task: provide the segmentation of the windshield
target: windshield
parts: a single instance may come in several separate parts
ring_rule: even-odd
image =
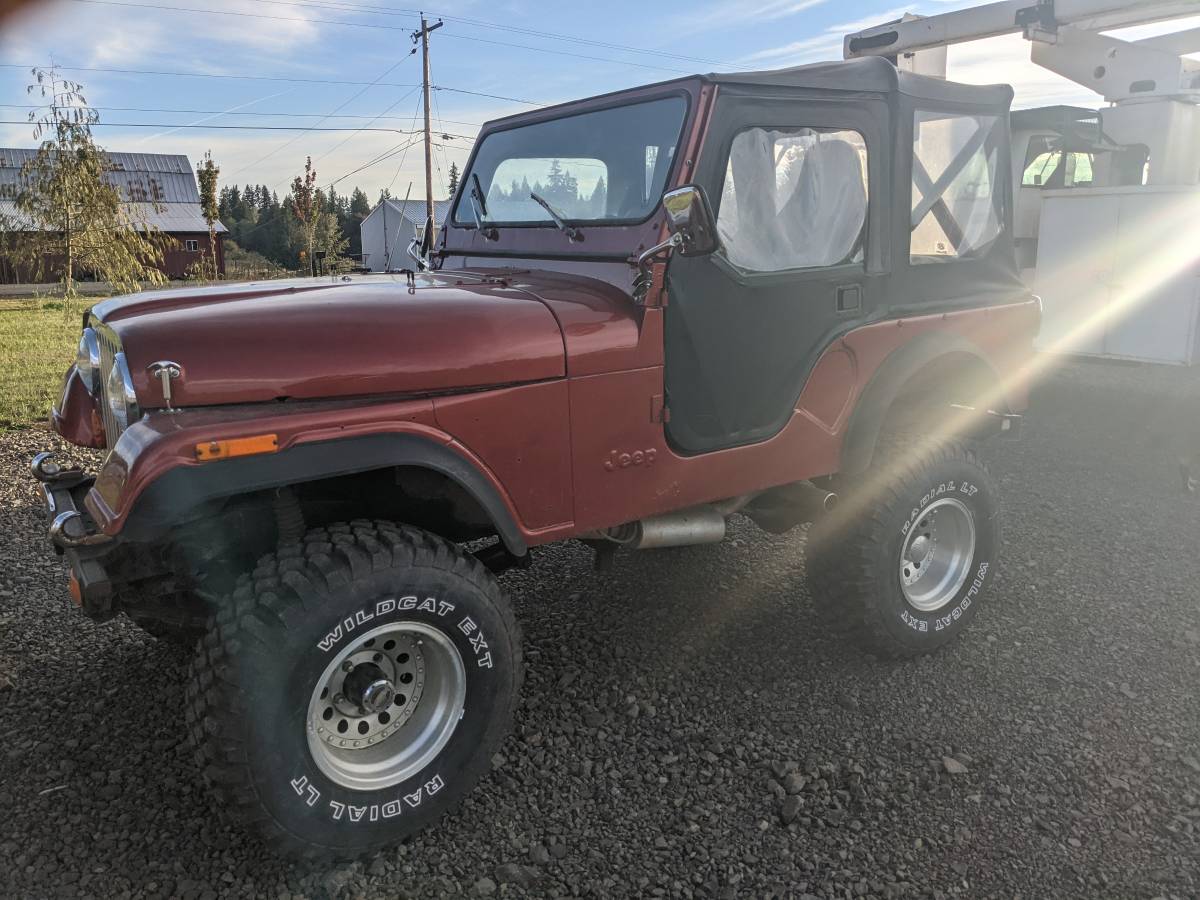
[[[596,222],[639,221],[651,215],[661,198],[686,112],[686,100],[680,96],[580,114],[492,133],[483,140],[466,180],[467,190],[455,210],[454,224],[475,226],[475,215],[467,195],[477,179],[484,196],[480,218],[487,223],[554,225],[552,214],[530,194],[537,194],[570,222]]]

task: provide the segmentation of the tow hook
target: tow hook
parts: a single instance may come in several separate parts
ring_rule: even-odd
[[[101,545],[114,539],[110,536],[99,532],[89,533],[82,516],[78,511],[72,510],[59,513],[53,520],[49,529],[49,536],[56,545],[66,548]]]
[[[90,530],[84,516],[75,508],[63,509],[64,505],[74,507],[68,492],[91,479],[78,467],[65,468],[55,461],[53,452],[46,451],[37,454],[31,461],[31,473],[42,485],[48,507],[54,515],[49,530],[49,538],[59,548],[63,549],[96,546],[110,542],[114,538],[101,532]]]
[[[35,479],[45,484],[49,484],[66,479],[76,477],[82,474],[82,470],[75,468],[65,469],[53,459],[54,453],[50,451],[44,451],[34,456],[31,462],[31,472]]]

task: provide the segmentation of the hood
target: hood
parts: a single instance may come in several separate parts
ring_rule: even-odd
[[[537,296],[499,277],[421,274],[410,284],[404,277],[382,276],[333,282],[309,280],[145,293],[106,301],[93,309],[93,315],[116,333],[124,350],[142,408],[163,407],[160,383],[147,370],[156,360],[178,363],[183,372],[172,384],[172,404],[178,407],[355,396],[431,393],[528,382],[565,376],[563,335],[554,315]]]

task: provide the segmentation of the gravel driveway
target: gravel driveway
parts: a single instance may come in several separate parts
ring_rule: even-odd
[[[504,746],[493,775],[435,830],[374,861],[336,868],[304,869],[266,856],[255,842],[225,827],[201,787],[182,736],[182,656],[123,621],[96,626],[64,604],[65,579],[44,541],[44,522],[24,466],[51,438],[38,431],[0,436],[0,736],[0,889],[6,896],[381,897],[446,895],[741,896],[1196,897],[1200,892],[1200,499],[1179,494],[1170,429],[1195,412],[1160,401],[1166,389],[1200,398],[1200,373],[1080,363],[1055,373],[1037,390],[1024,441],[988,449],[1005,501],[1005,553],[997,594],[965,639],[936,657],[898,664],[873,661],[828,636],[802,586],[804,536],[769,537],[743,521],[724,545],[624,556],[606,576],[592,572],[590,551],[574,544],[544,550],[531,569],[504,576],[526,633],[528,674],[515,734]]]

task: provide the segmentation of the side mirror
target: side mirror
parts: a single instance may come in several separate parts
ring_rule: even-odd
[[[664,193],[662,202],[667,219],[668,230],[679,239],[675,246],[680,255],[687,257],[707,255],[715,251],[718,245],[718,240],[715,221],[704,190],[696,185],[687,185]]]
[[[634,301],[641,304],[644,300],[652,282],[650,266],[653,260],[662,254],[674,251],[685,257],[703,256],[715,252],[718,246],[718,238],[714,218],[704,190],[696,185],[687,185],[664,193],[662,200],[669,236],[667,240],[642,252],[637,259],[638,274],[634,284]]]

